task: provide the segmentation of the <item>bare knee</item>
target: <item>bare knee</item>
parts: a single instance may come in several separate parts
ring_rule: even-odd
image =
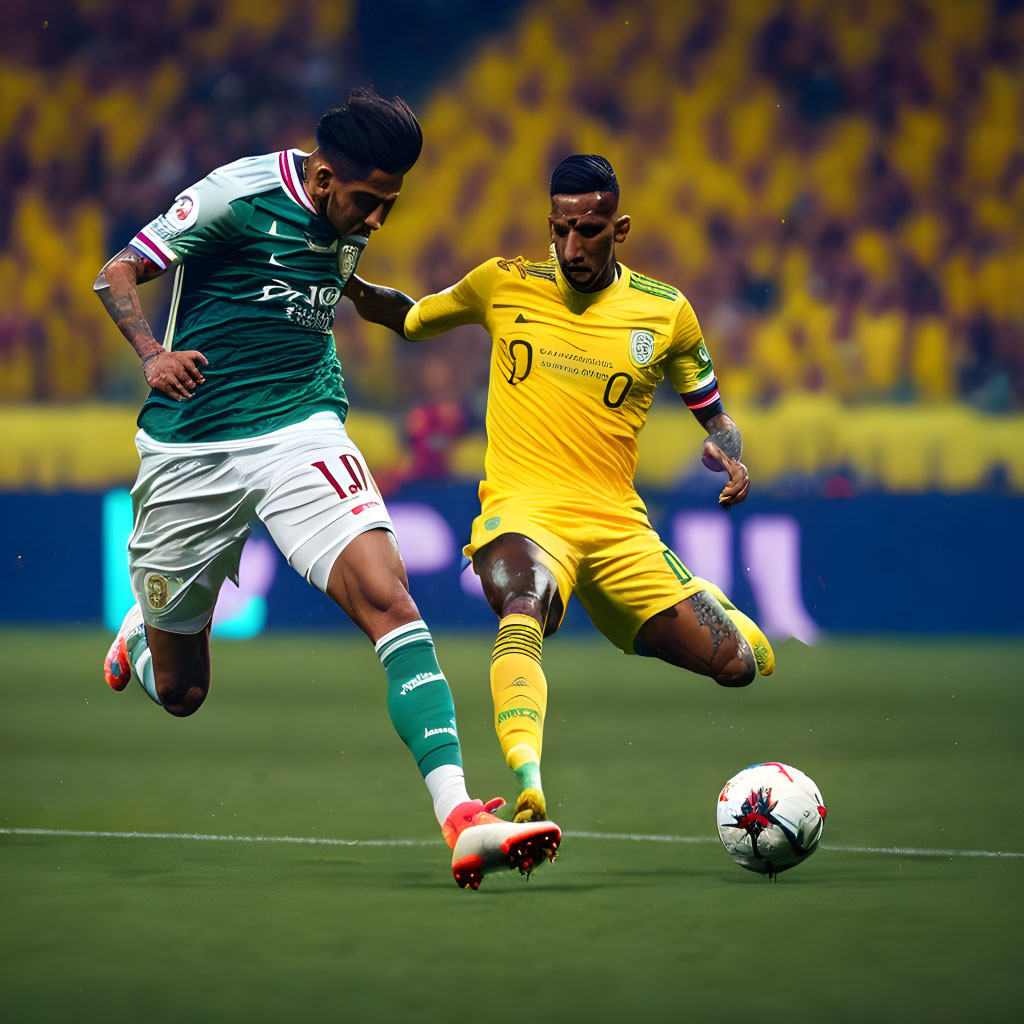
[[[205,700],[209,690],[209,678],[191,673],[184,676],[178,673],[167,672],[156,674],[155,681],[157,694],[164,709],[170,714],[176,717],[187,717],[199,710]]]
[[[501,602],[499,615],[502,619],[506,616],[515,614],[528,616],[534,619],[543,626],[547,617],[547,602],[539,596],[534,594],[510,594]]]
[[[713,667],[712,677],[718,684],[728,687],[742,687],[750,684],[756,676],[756,663],[752,652],[746,641],[742,640],[737,644],[732,645],[734,649],[730,652],[726,652],[727,659]]]

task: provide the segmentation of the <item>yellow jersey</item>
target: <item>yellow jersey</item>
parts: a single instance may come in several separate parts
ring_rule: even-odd
[[[488,441],[480,501],[517,497],[570,509],[615,506],[642,507],[633,484],[637,455],[637,434],[643,425],[657,385],[666,377],[702,422],[722,408],[713,366],[691,305],[678,290],[619,265],[617,280],[601,292],[583,294],[571,288],[554,259],[539,263],[518,259],[493,258],[470,272],[462,281],[443,292],[420,299],[407,314],[404,333],[412,340],[422,340],[465,324],[482,324],[493,338],[486,426]]]

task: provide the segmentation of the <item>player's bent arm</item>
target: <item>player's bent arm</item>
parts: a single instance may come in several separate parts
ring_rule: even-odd
[[[168,352],[155,338],[151,328],[143,315],[138,295],[138,285],[161,275],[164,270],[129,246],[116,255],[100,270],[93,287],[108,314],[142,360],[143,373],[151,387],[179,400],[190,397],[196,386],[205,381],[197,363],[206,364],[207,360],[198,351]]]
[[[405,338],[404,325],[407,314],[414,304],[411,298],[399,290],[373,284],[353,275],[346,284],[343,294],[352,301],[359,316],[368,321],[386,326]]]
[[[405,318],[404,329],[405,337],[412,341],[424,340],[446,332],[460,326],[484,323],[489,299],[494,288],[499,260],[496,258],[477,267],[456,284],[438,293],[424,297],[414,304]]]
[[[709,435],[704,443],[702,461],[706,467],[717,472],[728,471],[729,479],[719,496],[719,503],[727,508],[739,503],[746,497],[749,489],[749,478],[746,466],[739,460],[742,453],[742,437],[736,424],[722,411],[703,422]]]

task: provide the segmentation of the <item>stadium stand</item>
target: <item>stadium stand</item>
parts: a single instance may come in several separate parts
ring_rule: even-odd
[[[543,256],[546,178],[554,161],[571,151],[601,151],[616,165],[634,230],[621,256],[630,265],[683,288],[702,321],[730,410],[740,419],[762,479],[839,469],[894,489],[1024,487],[1024,470],[1008,435],[1021,429],[1024,398],[1024,173],[1024,5],[1016,0],[886,3],[818,0],[783,3],[560,0],[523,6],[512,29],[482,44],[456,73],[435,83],[419,107],[427,145],[390,224],[368,250],[362,272],[417,295],[444,287],[493,254]],[[313,120],[340,92],[337,65],[358,66],[354,3],[267,5],[180,0],[146,5],[72,0],[44,28],[35,4],[16,5],[2,42],[0,127],[6,140],[0,160],[0,397],[26,439],[39,416],[53,424],[53,403],[121,402],[125,409],[98,417],[131,434],[129,406],[140,397],[137,367],[90,292],[97,267],[180,188],[238,155],[308,142]],[[476,474],[487,349],[483,333],[467,328],[446,342],[448,391],[464,397],[461,421],[448,418],[436,444],[421,436],[433,413],[415,410],[437,372],[418,350],[395,349],[391,335],[359,322],[343,305],[336,325],[349,384],[382,460],[399,472]],[[643,471],[656,477],[685,472],[691,460],[672,456],[681,411],[659,401],[644,436]],[[122,460],[82,459],[72,437],[57,461],[83,480],[123,479]],[[820,443],[793,460],[793,425],[803,415],[820,425]],[[32,460],[15,452],[0,463],[0,485],[15,487]],[[909,449],[889,457],[895,432]]]

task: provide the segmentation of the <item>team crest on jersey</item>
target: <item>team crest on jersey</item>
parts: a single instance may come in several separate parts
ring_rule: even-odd
[[[699,367],[699,374],[702,374],[712,367],[711,357],[702,338],[695,354]]]
[[[347,244],[342,246],[339,252],[339,268],[342,279],[347,282],[348,279],[354,271],[359,258],[361,254],[361,250],[358,246],[351,244]]]
[[[630,337],[630,356],[633,363],[638,366],[643,366],[648,364],[653,356],[655,348],[655,339],[652,333],[646,330],[632,330]]]
[[[162,574],[150,573],[144,577],[144,588],[147,602],[153,610],[161,610],[166,606],[169,592],[168,581]]]
[[[199,200],[197,194],[191,189],[179,195],[165,217],[175,231],[180,231],[193,225],[198,218],[199,206]]]

